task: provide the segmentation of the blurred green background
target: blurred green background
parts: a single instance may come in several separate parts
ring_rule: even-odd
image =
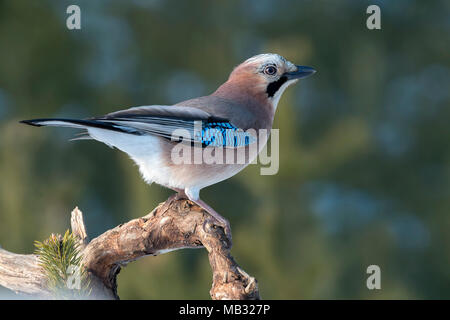
[[[62,233],[69,227],[70,212],[77,204],[84,213],[89,234],[93,237],[123,222],[144,215],[172,193],[156,185],[148,186],[141,180],[137,168],[125,154],[96,142],[69,142],[75,131],[55,128],[37,129],[19,124],[18,120],[43,117],[90,117],[133,106],[172,103],[210,93],[224,81],[234,66],[254,54],[274,51],[299,64],[315,66],[319,73],[286,91],[278,108],[274,128],[280,128],[280,170],[276,176],[260,176],[258,166],[250,166],[235,177],[204,190],[201,197],[229,219],[232,225],[234,245],[232,253],[243,268],[258,279],[262,297],[268,299],[357,298],[367,299],[450,298],[450,93],[449,1],[334,1],[330,0],[302,1],[271,0],[245,1],[74,1],[0,1],[0,243],[3,248],[18,253],[32,253],[34,240],[46,239],[52,231]],[[206,252],[202,250],[182,250],[157,257],[148,257],[130,264],[118,275],[119,293],[122,299],[209,299],[211,275]],[[66,27],[66,7],[76,3],[81,7],[82,31],[69,31]],[[380,265],[382,274],[382,289],[371,291],[366,288],[366,267],[372,264]],[[371,3],[381,6],[382,30],[368,30],[366,9]]]

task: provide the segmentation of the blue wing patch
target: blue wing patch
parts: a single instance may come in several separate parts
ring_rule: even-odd
[[[256,138],[250,134],[234,126],[230,123],[226,122],[210,122],[202,125],[201,131],[197,130],[194,134],[194,140],[197,142],[201,142],[203,146],[222,147],[239,147],[246,146],[256,141]]]

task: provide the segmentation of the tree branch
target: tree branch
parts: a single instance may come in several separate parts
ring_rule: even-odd
[[[92,294],[94,298],[109,299],[118,299],[116,278],[122,267],[131,262],[144,256],[151,255],[155,256],[175,250],[187,248],[206,248],[209,254],[209,260],[213,275],[213,283],[210,292],[212,299],[259,299],[259,292],[256,280],[241,269],[230,254],[230,246],[222,228],[214,225],[209,214],[187,199],[182,199],[172,196],[146,216],[130,221],[106,232],[89,242],[81,211],[76,208],[72,211],[71,226],[73,234],[79,239],[83,257],[83,262],[88,271],[93,290]],[[34,255],[18,255],[0,249],[0,284],[19,293],[38,295],[44,298],[49,298],[49,293],[45,285],[45,276],[42,269],[38,264],[38,257]]]
[[[49,292],[46,288],[46,281],[44,276],[43,278],[43,269],[38,264],[38,257],[35,255],[24,255],[12,253],[0,248],[0,285],[4,286],[14,291],[30,295],[38,295],[44,298],[48,296]]]

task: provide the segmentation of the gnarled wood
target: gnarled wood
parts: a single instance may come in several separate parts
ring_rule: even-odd
[[[208,213],[187,199],[182,199],[172,196],[146,216],[130,221],[106,232],[89,242],[81,211],[76,208],[72,211],[71,224],[72,231],[79,240],[81,245],[84,264],[88,271],[93,289],[91,297],[105,299],[118,299],[116,279],[121,267],[139,258],[149,255],[157,255],[180,249],[205,247],[209,254],[209,259],[213,275],[213,283],[210,292],[212,299],[259,299],[259,292],[256,280],[243,271],[234,260],[230,253],[230,245],[222,228],[214,225],[214,221]],[[42,269],[38,265],[38,258],[34,255],[17,255],[0,249],[0,284],[19,293],[38,295],[47,299],[49,293],[45,286],[45,276]]]
[[[43,275],[43,269],[38,264],[38,257],[35,255],[25,255],[12,253],[0,248],[0,284],[16,292],[32,295],[38,295],[44,297],[48,297],[49,292],[46,288],[46,281]]]

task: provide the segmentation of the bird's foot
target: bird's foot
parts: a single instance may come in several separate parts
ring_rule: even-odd
[[[177,193],[173,195],[175,200],[186,199],[188,199],[188,197],[185,192],[184,189],[174,188],[170,188],[176,192]]]
[[[206,219],[210,222],[209,224],[213,226],[217,226],[222,228],[224,231],[225,236],[227,237],[228,243],[228,247],[231,248],[232,244],[232,240],[231,227],[229,221],[217,212],[211,207],[199,198],[194,200],[190,198],[190,200],[197,204],[199,206],[207,212],[208,212],[211,217],[210,219]],[[205,225],[206,227],[208,221],[205,221],[204,227]],[[186,193],[188,196],[189,198],[189,194]]]
[[[215,216],[211,215],[210,217],[206,218],[204,223],[203,226],[204,231],[210,233],[211,231],[211,227],[215,229],[218,227],[223,229],[225,235],[227,239],[229,249],[230,248],[232,247],[232,236],[230,224],[227,220],[223,219],[218,220]]]
[[[185,191],[182,191],[175,194],[175,199],[178,200],[184,199],[188,199],[188,198],[184,192]]]

